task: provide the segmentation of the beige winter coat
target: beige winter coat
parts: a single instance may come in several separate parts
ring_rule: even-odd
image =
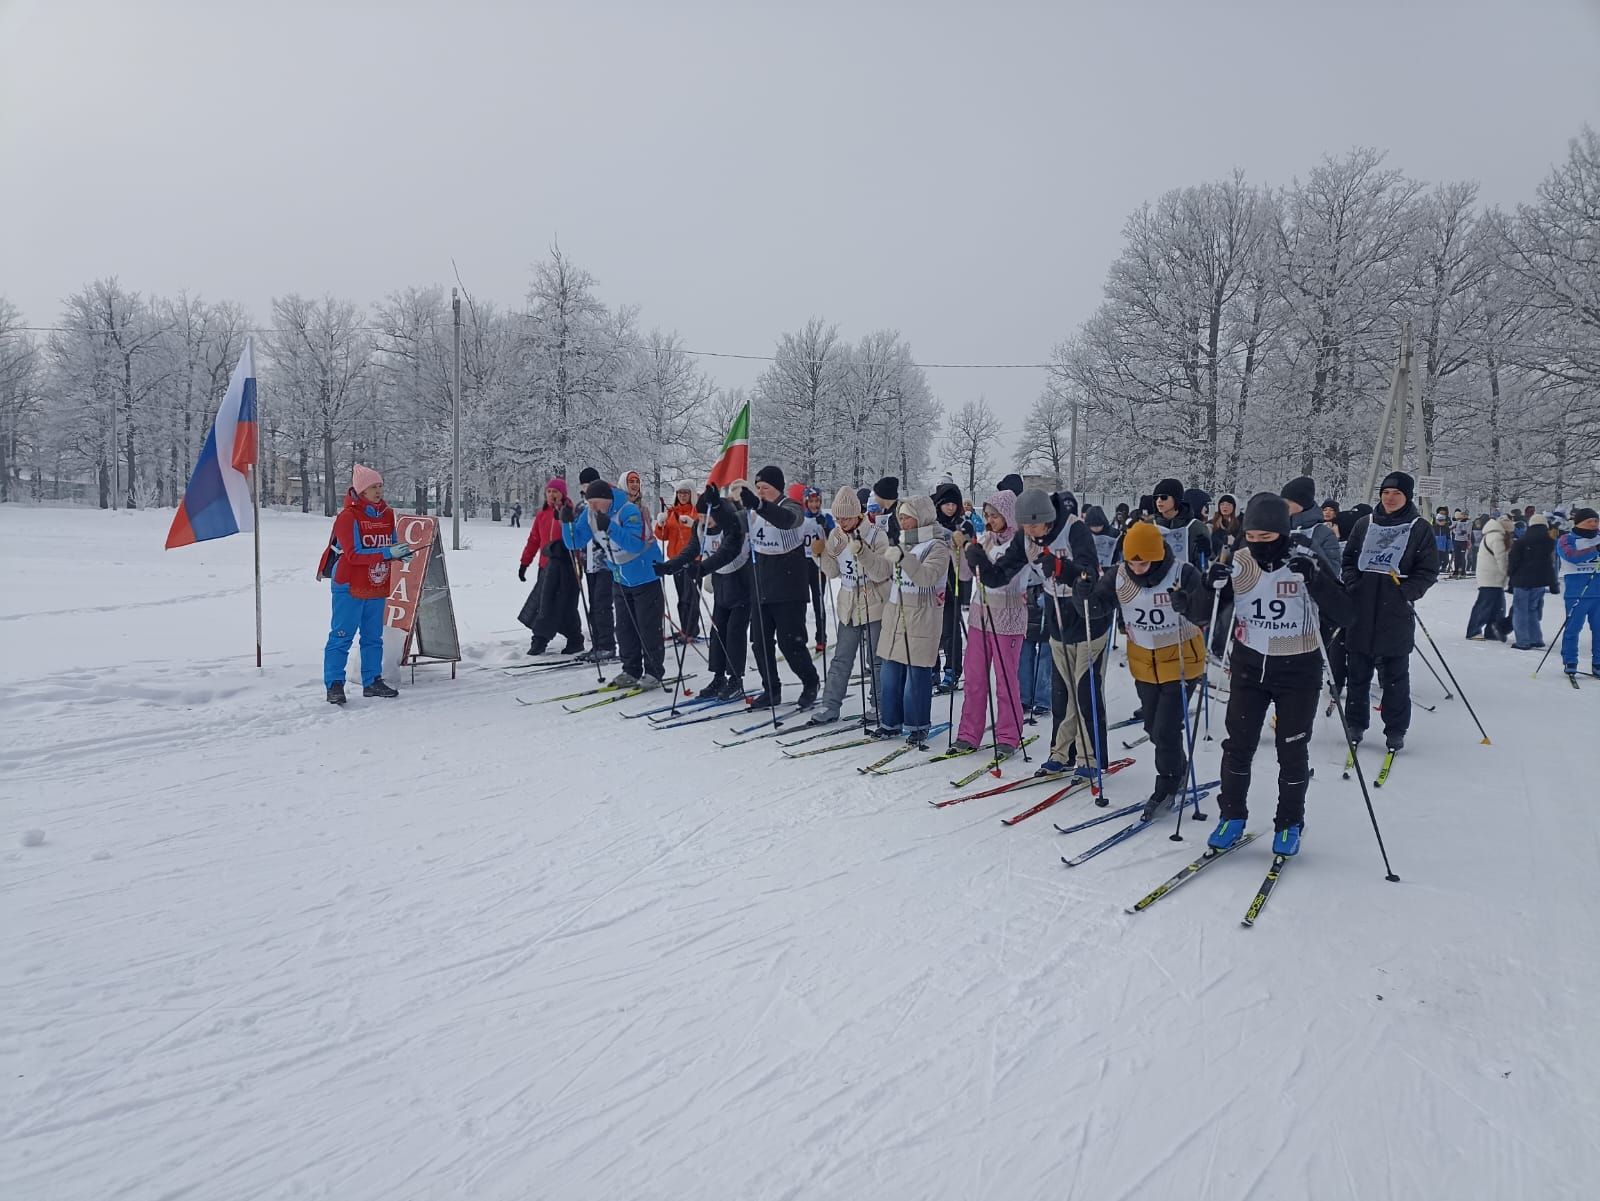
[[[848,534],[836,526],[827,536],[824,551],[815,558],[821,570],[829,580],[841,578],[840,554],[854,541],[852,552],[857,566],[855,587],[840,587],[837,596],[837,619],[841,625],[862,626],[881,620],[893,570],[892,563],[881,554],[890,546],[887,534],[882,528],[863,521],[853,534]]]
[[[1508,556],[1514,527],[1508,518],[1488,521],[1484,527],[1484,533],[1477,560],[1476,579],[1479,587],[1505,589],[1508,579]]]
[[[896,566],[884,609],[877,653],[880,658],[920,667],[935,666],[942,632],[946,585],[952,559],[948,533],[938,525],[931,499],[918,496],[909,502],[910,511],[916,514],[919,522],[915,546],[906,547],[904,532],[900,548],[888,548],[887,558]]]

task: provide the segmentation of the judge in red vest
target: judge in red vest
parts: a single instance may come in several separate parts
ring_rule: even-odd
[[[345,704],[344,683],[350,648],[359,630],[361,673],[364,697],[395,698],[399,693],[382,679],[384,605],[390,592],[390,561],[410,559],[413,550],[395,539],[396,516],[383,500],[383,480],[378,471],[357,463],[343,510],[335,520],[332,537],[317,578],[325,578],[332,559],[332,620],[324,657],[324,680],[329,704]]]

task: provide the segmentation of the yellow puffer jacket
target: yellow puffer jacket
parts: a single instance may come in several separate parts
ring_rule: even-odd
[[[1170,552],[1143,577],[1134,574],[1125,562],[1102,573],[1091,597],[1091,608],[1098,615],[1123,606],[1125,623],[1143,593],[1160,589],[1183,592],[1188,597],[1189,618],[1180,618],[1177,631],[1171,643],[1150,648],[1137,645],[1130,636],[1125,646],[1130,673],[1137,682],[1161,684],[1200,680],[1205,673],[1206,652],[1203,632],[1193,619],[1204,621],[1210,599],[1200,573],[1189,563],[1175,564]]]

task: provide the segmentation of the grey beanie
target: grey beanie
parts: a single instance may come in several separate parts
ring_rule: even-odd
[[[1017,499],[1014,512],[1014,519],[1018,525],[1037,524],[1052,524],[1056,518],[1056,510],[1054,501],[1048,493],[1037,489],[1025,489]]]

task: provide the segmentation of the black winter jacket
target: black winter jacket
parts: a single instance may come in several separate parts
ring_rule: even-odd
[[[1555,556],[1555,543],[1546,525],[1533,525],[1511,545],[1508,557],[1508,589],[1545,588],[1554,590],[1559,586]]]
[[[1409,656],[1415,640],[1415,620],[1406,601],[1417,602],[1438,580],[1439,561],[1432,528],[1420,518],[1413,503],[1409,503],[1393,516],[1380,508],[1358,521],[1346,544],[1342,562],[1342,581],[1354,605],[1346,631],[1347,648],[1375,657]],[[1386,574],[1360,571],[1358,564],[1369,526],[1390,527],[1409,523],[1412,528],[1398,566],[1399,586]]]
[[[1089,629],[1085,629],[1081,605],[1074,604],[1070,596],[1061,597],[1059,601],[1047,594],[1044,598],[1044,629],[1047,636],[1071,645],[1102,636],[1109,629],[1110,613],[1093,617]],[[1040,572],[1047,572],[1052,561],[1057,578],[1069,588],[1081,577],[1094,582],[1100,575],[1098,557],[1093,536],[1081,520],[1072,521],[1068,536],[1067,556],[1040,560]],[[997,561],[981,563],[976,570],[977,576],[988,589],[1002,587],[1028,566],[1027,537],[1020,529],[1013,537],[1005,552]],[[1058,497],[1054,498],[1055,518],[1039,544],[1047,547],[1068,523],[1070,516]]]
[[[810,588],[805,549],[803,543],[791,551],[779,554],[754,554],[756,594],[761,604],[769,605],[779,603],[810,602]],[[778,502],[762,501],[755,513],[779,530],[791,530],[801,525],[805,519],[805,513],[798,503],[786,498]]]
[[[1230,669],[1233,678],[1275,687],[1320,689],[1322,681],[1322,659],[1321,650],[1292,655],[1266,656],[1237,640],[1230,631]],[[1321,623],[1343,626],[1351,619],[1354,606],[1338,575],[1326,567],[1321,557],[1313,552],[1310,558],[1315,567],[1304,584],[1316,606]],[[1218,609],[1229,608],[1235,603],[1231,578],[1217,595]],[[1300,544],[1310,549],[1308,539]]]
[[[749,604],[752,596],[752,565],[748,562],[737,571],[722,573],[717,571],[738,557],[747,537],[741,515],[731,502],[724,498],[719,500],[709,514],[724,535],[716,552],[701,559],[697,569],[702,578],[710,574],[713,581],[713,600],[718,607],[732,608]],[[689,568],[702,555],[702,535],[698,527],[689,543],[675,556],[661,565],[661,574],[676,574]]]

